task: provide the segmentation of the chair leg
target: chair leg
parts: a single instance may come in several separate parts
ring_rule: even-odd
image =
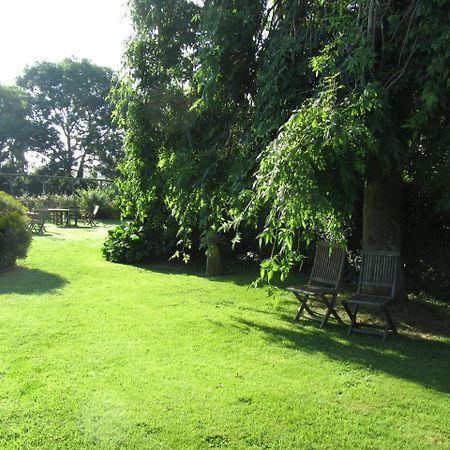
[[[383,339],[383,343],[385,342],[388,334],[389,330],[393,330],[394,334],[398,334],[398,332],[394,322],[387,308],[388,307],[382,306],[381,309],[383,312],[385,317],[386,323],[384,329]]]
[[[303,313],[304,308],[305,308],[308,297],[303,297],[305,298],[296,295],[297,298],[300,303],[296,314],[294,317],[294,321],[296,321],[300,318]]]
[[[327,300],[326,296],[321,297],[327,308],[327,311],[323,320],[321,324],[321,327],[327,323],[331,315],[336,319],[339,323],[344,324],[344,323],[339,315],[335,309],[336,297],[334,294],[331,299]]]
[[[354,311],[351,311],[351,309],[347,304],[348,311],[350,311],[349,315],[351,318],[351,323],[348,330],[347,334],[350,335],[355,327],[357,327],[357,323],[356,318],[357,320],[357,314],[359,309],[359,305],[355,305],[355,307]]]
[[[327,323],[332,312],[333,307],[332,306],[332,302],[327,300],[326,296],[325,295],[321,297],[324,304],[326,305],[327,309],[323,319],[320,324],[321,329]]]
[[[343,320],[341,318],[337,312],[334,308],[335,307],[331,308],[331,313],[339,323],[343,325],[345,324]]]

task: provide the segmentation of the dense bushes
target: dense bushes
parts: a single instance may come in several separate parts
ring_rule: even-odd
[[[11,196],[5,193],[0,191],[0,269],[13,266],[18,258],[22,258],[26,257],[27,251],[31,242],[32,236],[27,224],[26,210],[20,202]]]
[[[34,196],[25,194],[17,198],[30,210],[48,208],[69,208],[75,206],[80,206],[77,199],[74,195],[58,194],[43,194],[39,196]]]
[[[166,231],[168,230],[157,230],[151,223],[140,224],[136,222],[130,222],[121,225],[108,232],[108,237],[103,246],[102,251],[104,257],[109,261],[121,263],[138,263],[157,259],[170,257],[174,250],[175,246],[175,240],[170,237],[175,235]]]
[[[102,189],[98,188],[92,189],[81,190],[74,194],[69,195],[65,194],[45,194],[38,196],[32,196],[25,194],[19,198],[29,210],[46,208],[68,208],[78,206],[83,210],[87,211],[91,211],[96,204],[100,206],[97,218],[104,219],[118,218],[119,214],[118,209],[115,203],[115,192],[113,188],[108,187]]]
[[[403,216],[404,244],[402,254],[405,264],[405,275],[408,286],[413,293],[423,292],[445,301],[450,301],[450,281],[449,277],[450,271],[450,210],[439,209],[437,200],[435,195],[418,191],[411,187],[403,192]],[[433,213],[423,213],[432,210]]]
[[[97,217],[101,219],[111,219],[119,217],[119,211],[115,201],[116,193],[113,187],[109,187],[105,188],[98,188],[79,191],[76,195],[78,199],[79,205],[83,210],[89,211],[93,209],[96,204],[100,206]]]

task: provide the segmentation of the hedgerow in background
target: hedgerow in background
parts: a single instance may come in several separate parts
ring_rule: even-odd
[[[117,193],[113,185],[101,188],[89,189],[78,191],[75,195],[79,205],[84,211],[92,211],[95,205],[99,206],[97,217],[101,219],[108,219],[119,218],[120,215],[116,200]]]
[[[75,195],[65,194],[44,194],[35,196],[26,194],[24,194],[17,198],[31,211],[35,209],[54,208],[70,208],[75,206],[79,206],[78,201]]]
[[[28,227],[27,220],[26,210],[22,204],[15,198],[4,192],[0,191],[0,269],[14,266],[17,259],[25,258],[32,239],[32,235]]]
[[[47,208],[66,208],[79,207],[84,211],[91,211],[96,204],[100,206],[97,217],[101,219],[115,219],[119,218],[119,211],[116,202],[116,192],[114,187],[108,187],[80,190],[74,194],[45,194],[37,196],[33,196],[25,194],[19,197],[20,200],[29,210]]]

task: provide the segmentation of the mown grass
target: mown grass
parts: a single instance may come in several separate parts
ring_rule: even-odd
[[[0,274],[0,448],[68,448],[193,449],[212,448],[257,449],[348,448],[423,449],[450,448],[450,340],[448,335],[409,326],[399,337],[391,337],[384,346],[379,338],[364,336],[346,336],[346,328],[334,324],[323,330],[308,322],[292,323],[296,302],[288,296],[275,308],[263,289],[248,288],[252,274],[209,280],[196,272],[163,266],[135,267],[107,263],[100,255],[100,246],[106,232],[104,227],[93,229],[58,229],[50,226],[48,236],[36,237],[28,259],[17,268]]]

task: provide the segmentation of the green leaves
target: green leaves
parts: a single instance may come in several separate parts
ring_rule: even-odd
[[[366,123],[368,114],[378,106],[376,89],[370,87],[358,94],[343,96],[342,89],[333,78],[326,78],[322,89],[315,98],[308,99],[281,128],[277,138],[261,153],[252,196],[243,219],[254,216],[260,210],[268,211],[263,231],[258,236],[260,245],[272,246],[272,256],[261,264],[261,278],[270,282],[277,271],[283,280],[294,263],[300,260],[298,244],[303,241],[309,241],[313,235],[326,235],[333,240],[342,240],[342,225],[351,213],[358,189],[361,184],[367,156],[377,150],[375,140]]]
[[[302,2],[242,0],[207,0],[200,6],[186,0],[130,1],[136,33],[127,51],[127,79],[121,82],[116,97],[117,115],[126,128],[126,158],[121,167],[122,212],[140,222],[156,219],[159,230],[175,219],[178,227],[179,257],[186,258],[192,247],[192,229],[199,235],[205,230],[231,231],[244,223],[250,226],[232,240],[233,248],[255,238],[268,257],[261,269],[261,277],[272,282],[278,273],[284,278],[292,266],[301,261],[301,249],[318,236],[342,241],[344,228],[351,224],[355,204],[360,205],[365,179],[407,172],[411,185],[417,180],[435,194],[443,208],[449,196],[443,195],[449,145],[449,48],[448,5],[440,0],[416,0],[412,2],[351,2],[347,0]],[[426,167],[426,175],[419,174]]]
[[[69,176],[76,175],[82,179],[86,170],[94,168],[105,176],[111,177],[117,173],[116,169],[117,161],[121,156],[122,133],[111,120],[112,107],[107,100],[111,87],[113,75],[110,69],[97,66],[85,60],[66,59],[58,63],[41,62],[25,69],[23,76],[18,80],[18,84],[25,90],[30,107],[30,113],[37,137],[28,148],[37,151],[46,159],[49,173]]]

